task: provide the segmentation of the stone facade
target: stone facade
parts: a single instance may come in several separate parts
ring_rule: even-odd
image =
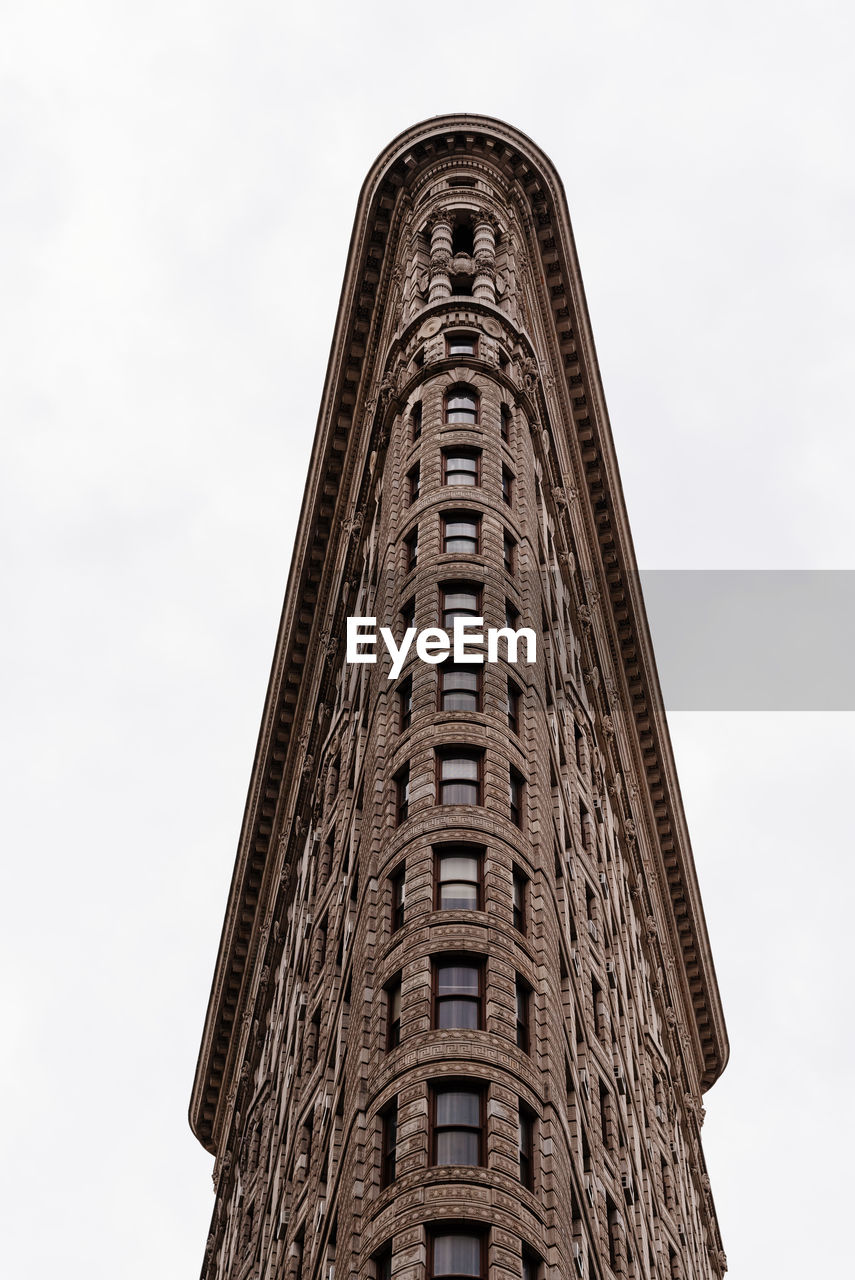
[[[202,1274],[205,1280],[315,1280],[449,1276],[663,1280],[720,1277],[726,1266],[701,1149],[702,1095],[726,1065],[727,1043],[563,192],[552,165],[526,137],[494,120],[456,115],[428,121],[395,140],[371,170],[361,197],[191,1105],[192,1129],[215,1158],[215,1206]],[[537,663],[501,661],[463,670],[410,658],[394,682],[383,650],[374,666],[345,662],[345,618],[370,615],[394,630],[445,626],[459,612],[536,631]]]

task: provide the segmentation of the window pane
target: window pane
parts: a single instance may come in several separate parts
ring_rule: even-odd
[[[478,858],[474,855],[443,855],[440,860],[440,878],[443,881],[461,880],[478,881]]]
[[[453,998],[446,998],[440,1002],[438,1012],[438,1029],[468,1029],[475,1030],[479,1029],[479,1000],[465,1000]]]
[[[448,756],[442,758],[441,771],[442,781],[461,780],[471,780],[477,782],[479,761],[474,757],[454,757]]]
[[[479,1162],[479,1133],[470,1131],[455,1129],[436,1133],[436,1165],[460,1165],[477,1166]]]
[[[448,782],[443,784],[442,789],[441,802],[445,805],[477,805],[479,797],[478,792],[478,787],[476,783],[466,783]]]
[[[480,1110],[481,1102],[480,1093],[468,1089],[466,1090],[443,1090],[437,1092],[436,1103],[436,1124],[441,1127],[452,1126],[462,1126],[478,1128],[480,1124]]]
[[[468,995],[477,996],[479,991],[479,968],[474,965],[448,965],[437,966],[437,989],[439,995]]]
[[[478,910],[478,896],[477,885],[463,883],[447,882],[441,886],[439,903],[440,909],[451,910]]]
[[[448,337],[448,350],[450,355],[461,354],[473,354],[475,349],[475,338],[471,336],[463,334],[455,334]]]
[[[444,596],[444,611],[446,619],[458,616],[478,616],[478,597],[476,592],[464,591],[445,591]]]
[[[478,467],[476,457],[469,455],[446,455],[446,485],[463,485],[474,486],[477,482],[477,473]]]
[[[481,1273],[481,1240],[479,1236],[460,1233],[445,1233],[434,1237],[433,1246],[434,1276],[461,1275],[479,1277]]]

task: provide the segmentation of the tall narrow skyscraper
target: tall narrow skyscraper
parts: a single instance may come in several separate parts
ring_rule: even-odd
[[[527,137],[495,119],[452,114],[421,123],[396,139],[375,162],[360,198],[191,1102],[192,1130],[214,1157],[215,1204],[203,1269],[204,1280],[570,1280],[713,1280],[726,1268],[701,1147],[702,1095],[724,1069],[728,1045],[563,188],[550,162]],[[477,637],[455,655],[430,628],[453,633],[456,624]],[[491,627],[521,634],[515,650],[501,634],[492,650],[476,636]],[[420,636],[395,663],[389,650]]]

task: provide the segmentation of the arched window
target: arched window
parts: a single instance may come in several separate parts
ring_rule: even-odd
[[[471,386],[462,385],[454,388],[447,393],[445,403],[445,422],[450,423],[460,423],[466,425],[473,425],[478,423],[479,401],[478,395]]]

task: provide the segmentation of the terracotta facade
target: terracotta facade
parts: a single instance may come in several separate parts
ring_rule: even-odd
[[[191,1126],[215,1159],[215,1208],[202,1273],[206,1280],[487,1278],[720,1278],[726,1266],[701,1149],[702,1095],[725,1067],[727,1042],[562,185],[546,157],[525,136],[493,119],[452,115],[425,122],[395,140],[374,165],[361,196],[191,1104]],[[427,664],[412,652],[396,681],[384,650],[372,666],[345,661],[345,618],[370,615],[394,630],[448,626],[456,612],[537,632],[537,663]]]

